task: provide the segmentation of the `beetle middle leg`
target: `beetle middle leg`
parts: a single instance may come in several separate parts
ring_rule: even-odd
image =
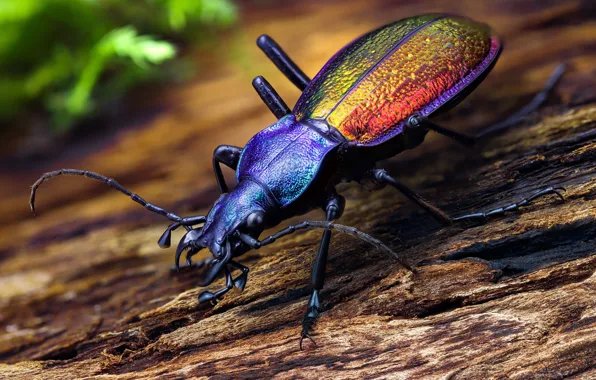
[[[302,330],[300,338],[300,349],[302,349],[303,339],[307,338],[316,344],[309,334],[314,325],[319,315],[322,310],[319,297],[319,291],[323,288],[325,276],[326,265],[331,237],[331,229],[325,229],[320,243],[316,258],[314,262],[311,277],[312,292],[308,304],[307,310],[302,322]],[[328,199],[325,206],[326,218],[327,221],[332,221],[340,217],[343,212],[345,205],[345,199],[334,190]]]

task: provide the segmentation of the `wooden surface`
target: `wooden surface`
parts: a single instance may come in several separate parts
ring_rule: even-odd
[[[299,6],[264,2],[246,8],[240,27],[222,37],[214,51],[191,53],[201,62],[198,80],[148,96],[146,114],[134,115],[121,132],[68,149],[45,165],[3,171],[0,182],[0,361],[0,378],[77,378],[106,375],[122,378],[244,377],[423,378],[596,378],[596,177],[596,25],[594,7],[589,1],[462,1],[455,5],[431,1],[399,2],[371,0],[360,2],[305,2]],[[429,11],[450,11],[490,23],[506,42],[504,53],[492,74],[467,101],[441,120],[459,130],[473,130],[510,112],[529,99],[559,62],[566,61],[571,66],[548,105],[515,129],[469,151],[440,136],[430,135],[422,147],[383,163],[383,167],[453,215],[499,207],[550,184],[567,187],[565,203],[552,196],[483,225],[467,224],[443,228],[391,188],[371,193],[351,183],[339,188],[347,199],[347,210],[339,223],[355,226],[384,241],[420,269],[417,277],[404,271],[396,262],[353,238],[334,234],[326,286],[322,294],[325,311],[315,329],[316,348],[307,343],[305,351],[298,351],[299,325],[307,302],[310,268],[321,231],[300,232],[239,260],[251,268],[248,285],[243,294],[229,294],[217,307],[198,306],[197,272],[170,273],[175,249],[160,250],[155,242],[169,222],[149,213],[117,192],[82,178],[61,178],[43,185],[38,196],[38,217],[32,218],[27,207],[28,188],[42,172],[62,167],[84,168],[111,176],[147,199],[182,215],[205,213],[217,196],[211,165],[212,150],[221,143],[242,145],[257,131],[275,121],[249,85],[253,76],[263,74],[292,105],[300,94],[256,48],[254,41],[260,33],[272,34],[311,77],[336,50],[360,34],[394,19]],[[221,287],[221,278],[211,288]],[[315,212],[309,218],[323,218]]]

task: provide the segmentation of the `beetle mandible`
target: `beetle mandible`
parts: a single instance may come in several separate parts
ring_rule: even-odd
[[[429,14],[403,19],[381,27],[353,41],[332,57],[311,81],[270,37],[262,34],[256,43],[290,81],[303,92],[292,111],[264,78],[258,75],[252,85],[278,121],[259,132],[242,148],[223,144],[214,150],[213,165],[220,196],[207,215],[182,218],[150,203],[123,187],[114,180],[92,172],[70,169],[64,169],[44,174],[33,186],[30,202],[33,211],[36,190],[44,180],[60,175],[80,175],[104,182],[147,208],[173,221],[158,241],[160,247],[170,247],[171,232],[182,225],[187,231],[176,248],[176,268],[184,250],[189,265],[193,255],[207,247],[214,256],[196,266],[210,265],[199,286],[208,286],[220,273],[225,276],[226,286],[217,292],[203,291],[198,302],[215,302],[233,287],[243,290],[247,281],[248,269],[234,259],[252,249],[257,249],[299,229],[317,227],[324,229],[312,271],[312,291],[302,325],[300,349],[304,338],[312,339],[309,334],[322,309],[319,293],[323,286],[332,229],[355,234],[383,249],[391,251],[375,239],[353,228],[332,224],[343,213],[345,200],[334,188],[340,182],[355,181],[370,188],[378,188],[387,185],[394,187],[446,226],[461,220],[498,215],[530,203],[538,197],[559,192],[562,188],[548,187],[519,202],[490,211],[452,218],[381,169],[375,163],[421,144],[429,129],[451,138],[464,145],[472,145],[481,138],[507,129],[538,108],[546,99],[565,70],[564,64],[557,67],[543,88],[527,106],[503,121],[484,129],[473,137],[434,123],[429,118],[454,106],[476,88],[494,66],[503,46],[488,26],[460,16]],[[293,216],[301,215],[319,207],[325,212],[326,222],[303,222],[286,228],[259,241],[262,232]],[[221,163],[235,170],[237,186],[229,192],[221,170]],[[231,273],[235,269],[241,272],[235,279]]]

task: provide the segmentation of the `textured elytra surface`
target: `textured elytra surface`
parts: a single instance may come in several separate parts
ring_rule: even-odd
[[[424,15],[395,22],[375,30],[353,41],[338,52],[317,74],[310,85],[298,101],[294,109],[299,118],[307,117],[321,119],[328,117],[330,112],[343,98],[352,86],[394,49],[398,43],[439,17],[438,15]]]
[[[139,128],[123,131],[100,149],[81,157],[61,159],[46,168],[6,172],[0,177],[0,255],[0,340],[0,376],[14,378],[75,378],[111,375],[117,378],[235,377],[420,378],[594,378],[595,312],[596,187],[594,161],[596,149],[596,115],[594,26],[588,9],[576,1],[545,6],[543,2],[463,2],[442,7],[431,0],[418,2],[415,9],[368,1],[361,4],[319,4],[311,8],[285,8],[264,16],[251,14],[241,31],[250,38],[229,37],[213,55],[207,78],[160,96],[165,108]],[[182,214],[204,213],[217,196],[210,162],[212,149],[223,143],[242,145],[273,119],[249,86],[253,75],[264,74],[290,104],[297,96],[296,91],[257,51],[253,40],[263,31],[275,37],[310,74],[317,71],[333,51],[365,32],[406,14],[447,10],[490,23],[508,44],[493,73],[469,100],[442,121],[459,130],[474,130],[523,104],[562,59],[572,66],[546,107],[515,129],[470,151],[431,133],[420,148],[382,164],[390,172],[453,215],[500,206],[550,184],[566,186],[565,203],[551,197],[482,225],[466,225],[443,228],[390,188],[370,193],[352,184],[339,188],[348,201],[341,223],[355,226],[383,240],[419,268],[419,276],[409,275],[392,260],[353,239],[335,234],[323,296],[325,311],[316,329],[317,346],[298,351],[299,323],[307,301],[309,273],[320,231],[292,235],[267,249],[247,254],[240,262],[251,267],[248,286],[242,294],[230,294],[215,308],[197,307],[196,272],[169,273],[175,252],[160,250],[155,243],[168,222],[152,215],[121,195],[85,179],[62,178],[44,185],[39,195],[39,216],[30,218],[27,208],[27,189],[41,172],[61,167],[84,168],[108,174],[148,199]],[[225,58],[233,46],[250,60],[251,72],[244,72],[244,63]],[[471,257],[479,257],[502,269],[495,269]]]
[[[324,119],[337,128],[347,139],[366,145],[375,145],[399,133],[403,130],[400,123],[415,112],[428,115],[449,99],[447,92],[457,93],[476,77],[486,70],[499,51],[499,44],[487,25],[477,23],[469,19],[434,15],[403,19],[366,35],[344,48],[317,74],[296,105],[295,111],[300,119],[307,118]]]

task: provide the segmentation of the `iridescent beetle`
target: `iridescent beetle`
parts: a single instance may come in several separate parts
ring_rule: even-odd
[[[44,180],[59,175],[80,175],[104,182],[147,208],[173,221],[159,240],[160,247],[169,247],[171,231],[183,225],[187,230],[176,249],[176,267],[184,250],[188,264],[192,264],[191,257],[203,248],[209,248],[213,257],[198,264],[210,266],[199,285],[208,286],[221,272],[226,278],[226,287],[216,292],[204,291],[199,297],[199,303],[214,302],[234,287],[243,290],[247,280],[248,268],[236,262],[235,258],[252,249],[257,249],[299,229],[315,227],[325,228],[312,271],[312,292],[303,321],[300,343],[307,337],[321,311],[319,292],[322,288],[332,229],[355,234],[385,250],[391,251],[375,239],[353,228],[330,223],[342,215],[345,201],[334,189],[339,182],[355,181],[370,188],[379,188],[389,183],[445,225],[464,219],[481,218],[513,210],[547,194],[559,194],[560,188],[546,188],[519,202],[487,212],[451,218],[374,164],[379,161],[420,145],[430,129],[470,146],[481,137],[501,131],[515,124],[542,104],[565,70],[562,64],[554,71],[543,90],[524,108],[504,121],[485,129],[476,136],[468,136],[430,121],[428,117],[455,106],[483,80],[495,64],[501,51],[501,43],[488,26],[462,17],[432,14],[403,19],[384,26],[357,39],[335,54],[311,81],[270,37],[262,34],[256,43],[273,62],[303,93],[292,111],[263,77],[255,77],[252,86],[279,121],[256,134],[243,148],[225,145],[216,148],[213,158],[214,171],[221,195],[207,215],[183,218],[150,204],[109,178],[87,171],[65,169],[45,174],[33,185],[30,208],[34,209],[35,191]],[[258,239],[264,229],[274,227],[284,220],[320,207],[326,214],[326,222],[303,222],[286,228],[260,241]],[[236,171],[237,186],[229,192],[220,167],[221,163]],[[230,274],[235,268],[242,273],[235,278]]]

